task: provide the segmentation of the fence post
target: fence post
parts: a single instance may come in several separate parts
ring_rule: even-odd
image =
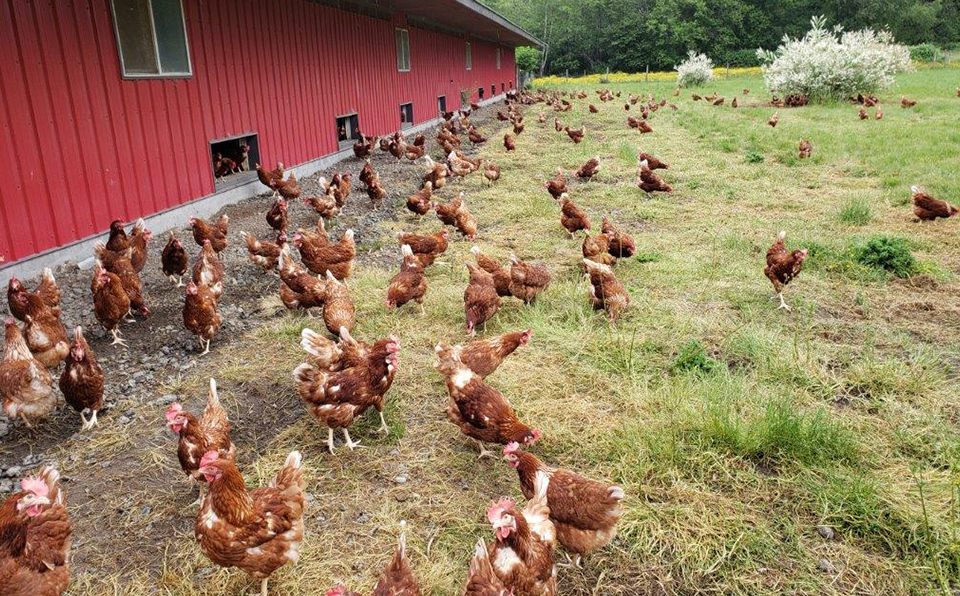
[[[730,77],[730,66],[728,62],[726,65],[726,79],[729,79]]]
[[[645,82],[648,83],[649,81],[649,65],[646,65],[645,78]]]

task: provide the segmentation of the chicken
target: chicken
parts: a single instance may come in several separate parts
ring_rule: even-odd
[[[500,179],[501,173],[501,168],[497,165],[491,162],[485,162],[483,169],[483,175],[486,180],[491,183],[495,182]]]
[[[775,128],[777,125],[779,121],[779,114],[780,113],[776,112],[768,119],[767,124],[773,128]]]
[[[478,266],[470,262],[466,262],[469,273],[469,282],[464,294],[464,305],[467,331],[471,336],[475,334],[477,325],[483,325],[495,315],[500,305],[500,297],[497,292],[493,277]]]
[[[859,116],[860,120],[865,120],[869,118],[868,113],[865,107],[861,106],[859,109]]]
[[[433,207],[438,217],[444,224],[453,226],[462,234],[471,240],[475,239],[477,231],[477,219],[471,213],[467,207],[464,197],[465,193],[461,192],[457,198],[446,204],[434,203]]]
[[[387,197],[387,192],[380,182],[379,177],[374,177],[371,181],[366,190],[371,202],[371,206],[375,207],[381,203]]]
[[[325,325],[330,333],[336,335],[344,328],[352,330],[355,324],[355,308],[346,285],[337,279],[331,271],[327,271],[326,278],[325,298],[323,308],[323,317]]]
[[[468,137],[470,141],[474,144],[481,144],[489,140],[481,134],[475,129],[471,129],[468,133]]]
[[[421,189],[408,197],[406,204],[408,210],[422,217],[428,213],[432,207],[431,196],[432,198],[433,184],[428,180]]]
[[[497,293],[501,297],[508,297],[512,296],[510,289],[511,279],[510,271],[501,265],[494,259],[481,253],[480,247],[474,246],[470,250],[476,257],[477,263],[481,268],[492,276]]]
[[[348,228],[338,243],[330,243],[325,240],[316,241],[299,229],[293,239],[293,245],[299,250],[304,265],[312,272],[322,276],[330,271],[339,281],[348,278],[353,272],[356,249],[353,230]]]
[[[412,570],[406,554],[405,522],[401,521],[401,531],[394,557],[381,576],[371,596],[420,596],[420,590],[418,582]]]
[[[657,192],[665,192],[669,193],[673,192],[672,187],[661,179],[648,165],[646,161],[640,160],[638,167],[637,187],[648,193]]]
[[[589,113],[594,114],[599,112],[599,109],[592,103],[588,105],[588,107]]]
[[[567,230],[572,239],[575,233],[581,230],[587,230],[591,229],[591,224],[586,213],[564,194],[560,198],[561,217],[560,220],[561,225]]]
[[[901,107],[905,109],[910,108],[916,105],[917,101],[913,100],[909,100],[902,96],[901,99]]]
[[[408,245],[417,257],[424,268],[433,264],[437,257],[444,253],[448,247],[448,231],[443,229],[431,235],[404,234],[402,233],[397,235],[398,240],[401,245]]]
[[[714,106],[722,106],[725,100],[724,96],[716,99],[712,102],[713,107]]]
[[[406,145],[404,155],[407,159],[411,161],[415,161],[420,158],[424,156],[426,151],[424,146],[412,145]]]
[[[288,224],[288,204],[286,200],[279,196],[273,205],[266,215],[266,220],[269,226],[278,232],[285,232]]]
[[[599,156],[595,156],[589,160],[576,171],[576,175],[581,178],[587,179],[591,179],[601,171],[601,165]]]
[[[176,287],[183,287],[183,277],[186,273],[189,265],[189,258],[181,242],[175,235],[173,231],[170,231],[168,241],[163,250],[161,256],[162,271],[168,278],[172,282],[176,282]]]
[[[96,244],[95,249],[95,256],[102,264],[105,269],[117,275],[121,282],[123,289],[130,301],[130,309],[137,311],[144,315],[150,312],[145,303],[143,295],[141,278],[135,270],[129,257],[130,251],[123,253],[117,253],[105,248],[103,244]]]
[[[7,497],[0,506],[0,592],[5,596],[60,596],[67,588],[69,581],[70,539],[71,527],[65,503],[65,494],[59,484],[60,475],[53,467],[43,466],[38,475],[25,478],[20,482],[20,490]]]
[[[140,217],[134,225],[130,234],[131,262],[136,272],[142,271],[146,261],[148,248],[147,244],[152,237],[152,232],[147,228],[144,220]]]
[[[200,355],[206,355],[210,350],[210,343],[222,323],[222,318],[217,311],[217,299],[206,284],[191,281],[186,288],[186,295],[182,313],[185,328],[198,337],[200,345],[205,345],[205,351]]]
[[[786,231],[781,231],[778,235],[777,239],[767,252],[766,261],[767,265],[764,272],[773,285],[780,302],[778,309],[791,310],[783,298],[783,290],[802,270],[803,262],[809,253],[807,249],[788,251],[785,244]]]
[[[28,426],[32,426],[32,421],[48,416],[57,405],[57,397],[53,391],[54,381],[41,362],[34,358],[30,351],[18,325],[13,318],[8,318],[5,323],[5,339],[3,357],[0,367],[0,391],[4,413],[11,419],[20,418]]]
[[[438,344],[435,348],[439,359],[435,366],[445,380],[449,397],[446,414],[449,421],[458,426],[463,434],[477,441],[480,451],[479,458],[497,455],[485,449],[484,443],[496,443],[504,445],[514,441],[526,445],[534,444],[540,437],[540,431],[527,426],[518,419],[511,405],[500,392],[486,384],[481,376],[473,372],[462,360],[463,347]]]
[[[302,456],[297,450],[287,456],[284,466],[267,486],[248,492],[242,476],[233,462],[219,457],[218,452],[210,451],[201,458],[200,472],[210,486],[196,519],[195,536],[203,553],[215,564],[225,567],[237,567],[252,576],[261,580],[261,596],[267,596],[268,577],[281,566],[298,561],[304,529],[303,518],[305,504]]]
[[[429,155],[426,156],[427,164],[430,169],[423,177],[423,182],[431,182],[433,190],[438,190],[444,187],[446,183],[446,179],[449,173],[446,164],[433,162]]]
[[[15,305],[17,311],[23,314],[24,325],[23,334],[27,344],[36,359],[49,369],[55,369],[67,356],[69,345],[66,335],[66,331],[59,317],[60,311],[59,307],[50,308],[39,293],[29,293],[20,285],[20,291],[12,295],[11,304]]]
[[[515,151],[516,147],[515,140],[511,134],[508,133],[504,135],[503,142],[505,148],[507,152]]]
[[[279,268],[281,283],[279,291],[281,300],[286,307],[291,310],[322,308],[326,297],[326,282],[310,274],[295,264],[290,256],[287,247],[283,247],[279,259]]]
[[[275,243],[259,240],[245,232],[241,231],[241,235],[245,240],[249,258],[251,262],[266,271],[272,271],[276,269],[278,264],[280,254],[287,241],[286,233],[280,232]]]
[[[495,535],[495,542],[488,546],[488,557],[496,574],[506,587],[516,596],[553,596],[557,595],[556,570],[553,558],[557,534],[557,530],[550,518],[550,510],[548,504],[548,494],[551,481],[546,473],[540,471],[535,474],[533,494],[521,512],[510,498],[502,498],[488,508],[487,516]]]
[[[295,173],[291,171],[289,177],[284,181],[278,185],[276,189],[280,196],[288,200],[295,200],[301,196],[302,190],[298,183]]]
[[[535,495],[535,483],[538,473],[545,473],[550,480],[547,492],[547,502],[550,512],[550,519],[555,525],[557,539],[567,551],[575,553],[574,564],[579,566],[579,558],[583,555],[603,547],[616,537],[616,525],[623,513],[621,502],[625,496],[622,487],[589,480],[571,471],[547,467],[534,455],[521,450],[518,443],[510,443],[503,450],[504,458],[510,466],[517,470],[523,495],[530,500]]]
[[[559,199],[568,190],[566,178],[561,168],[557,168],[557,176],[546,182],[546,187],[550,195],[555,199]]]
[[[193,233],[194,239],[198,246],[203,246],[205,240],[210,240],[213,249],[218,253],[223,251],[227,246],[227,237],[229,221],[229,217],[225,213],[213,225],[199,218],[191,218],[190,223]]]
[[[629,305],[630,297],[625,288],[608,265],[597,263],[589,259],[583,259],[584,264],[590,281],[589,294],[590,300],[595,310],[606,310],[612,324]]]
[[[40,282],[35,293],[45,305],[59,313],[60,293],[51,269],[46,267],[42,273]],[[15,277],[11,277],[8,283],[7,301],[10,312],[17,319],[24,321],[26,313],[26,305],[15,298],[22,293],[30,294],[19,280]]]
[[[513,296],[528,304],[533,303],[539,294],[545,290],[551,281],[551,275],[544,264],[530,264],[520,260],[516,255],[511,255],[510,286],[510,291]]]
[[[638,153],[638,163],[641,161],[647,161],[648,166],[651,170],[662,169],[668,169],[670,168],[669,164],[646,152],[640,151]]]
[[[482,539],[477,542],[473,557],[470,562],[468,576],[463,596],[511,596],[513,590],[508,590],[495,572],[489,558],[486,544]]]
[[[698,101],[702,99],[700,95],[693,93],[691,95],[691,99],[694,101]]]
[[[313,417],[328,428],[328,445],[330,452],[334,452],[333,429],[342,428],[347,447],[351,450],[359,444],[350,438],[348,427],[372,405],[378,410],[381,421],[380,431],[386,433],[389,429],[383,417],[384,396],[392,384],[398,365],[399,343],[395,337],[391,336],[376,342],[360,362],[341,371],[329,374],[308,363],[301,364],[293,372],[299,394]]]
[[[95,265],[91,289],[94,305],[94,314],[103,327],[112,334],[114,340],[111,345],[126,345],[124,340],[120,339],[119,324],[130,310],[131,303],[129,298],[124,290],[122,282],[116,274],[107,271],[98,261]]]
[[[562,124],[559,120],[559,119],[555,118],[554,124],[556,132],[561,132],[564,130],[564,126]]]
[[[372,346],[368,343],[356,340],[345,327],[340,329],[338,341],[335,342],[309,329],[304,329],[301,333],[301,347],[310,355],[313,366],[323,373],[332,373],[351,368],[363,363],[372,350]]]
[[[532,336],[532,329],[518,332],[511,332],[489,339],[474,341],[462,347],[460,353],[461,361],[483,380],[495,371],[506,358],[510,355],[520,346],[527,344]]]
[[[175,402],[168,407],[165,414],[167,428],[179,436],[177,455],[182,470],[190,478],[201,483],[205,480],[200,472],[201,460],[205,454],[212,451],[217,453],[219,458],[231,462],[235,461],[236,449],[230,438],[231,425],[226,411],[220,403],[215,379],[211,378],[206,406],[199,420],[179,403]],[[196,504],[202,504],[202,485],[200,484],[201,495]]]
[[[219,300],[223,293],[224,289],[224,269],[218,255],[214,250],[209,240],[205,240],[200,254],[195,262],[192,273],[192,280],[194,284],[201,285],[205,285],[213,295],[215,299]]]
[[[738,98],[736,97],[734,97],[731,102],[730,106],[733,108],[738,108],[739,106]]]
[[[811,143],[807,140],[801,140],[799,144],[799,159],[805,159],[810,157],[812,152],[812,147]]]
[[[584,258],[606,265],[612,266],[616,263],[616,259],[609,251],[611,238],[607,235],[602,233],[592,236],[586,233],[582,246],[582,254]]]
[[[278,162],[276,167],[274,170],[266,171],[260,164],[256,164],[255,166],[260,182],[275,192],[279,186],[283,181],[284,173],[285,175],[283,163]]]
[[[572,141],[576,144],[579,144],[583,139],[585,135],[585,127],[582,127],[576,130],[568,128],[570,127],[565,125],[564,130]]]
[[[59,380],[59,386],[67,404],[79,412],[82,422],[82,429],[87,430],[98,425],[97,415],[103,404],[104,377],[103,372],[94,353],[83,336],[81,327],[76,327],[65,368]],[[88,421],[84,415],[88,411],[91,416]]]
[[[423,313],[423,300],[427,290],[427,283],[424,273],[424,267],[409,245],[404,244],[401,248],[403,259],[399,273],[393,277],[388,287],[386,303],[388,308],[398,308],[412,301],[420,305],[421,310]]]
[[[601,232],[609,238],[608,247],[608,252],[613,256],[619,258],[628,258],[633,256],[636,251],[636,245],[632,237],[615,227],[605,215],[602,219]]]
[[[304,203],[312,207],[322,219],[331,219],[337,216],[339,209],[335,197],[331,194],[304,198]]]
[[[938,218],[948,218],[958,214],[958,209],[945,201],[933,197],[924,192],[917,186],[911,186],[913,209],[914,214],[918,219],[928,221],[934,220]]]

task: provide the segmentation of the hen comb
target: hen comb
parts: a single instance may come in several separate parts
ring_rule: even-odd
[[[204,468],[211,463],[219,459],[219,452],[212,450],[205,453],[202,457],[200,463],[200,468]]]
[[[518,442],[514,441],[509,443],[504,447],[503,452],[504,457],[509,454],[515,453],[520,447]]]
[[[492,503],[487,512],[488,519],[491,524],[497,521],[501,516],[504,511],[514,508],[514,500],[503,496],[497,503]]]
[[[38,496],[47,496],[49,492],[49,487],[40,477],[29,477],[22,479],[20,484],[22,490]]]
[[[327,592],[325,596],[344,596],[346,592],[346,588],[342,583]]]
[[[183,409],[181,404],[177,403],[174,403],[170,405],[165,414],[166,419],[168,423],[172,422],[179,414]]]

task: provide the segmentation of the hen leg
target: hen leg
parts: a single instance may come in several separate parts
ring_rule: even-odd
[[[92,410],[91,417],[89,421],[90,427],[92,428],[98,426],[99,426],[98,418],[98,410]]]
[[[205,349],[200,355],[202,356],[208,354],[210,351],[210,345],[211,341],[210,339],[204,340],[201,339],[201,343],[203,344],[205,340]]]
[[[383,433],[387,433],[389,432],[389,428],[385,421],[385,419],[382,411],[379,412],[379,413],[381,424],[381,425],[378,430],[378,431]]]
[[[127,347],[126,341],[120,338],[120,333],[118,327],[111,330],[114,341],[109,345],[120,345],[124,347]]]
[[[197,482],[198,492],[198,496],[196,500],[190,504],[190,507],[197,506],[199,507],[202,506],[204,498],[203,491],[203,482]]]
[[[345,439],[345,444],[348,448],[352,450],[356,447],[360,445],[360,441],[353,442],[351,439],[347,428],[343,428],[343,432]]]
[[[183,287],[184,285],[183,281],[183,277],[182,275],[178,277],[178,282],[176,287]]]
[[[477,444],[480,452],[477,459],[482,459],[485,457],[489,457],[497,460],[497,454],[492,451],[486,450],[482,442],[478,441],[477,440]]]
[[[334,451],[334,432],[333,428],[328,427],[328,437],[327,441],[329,450],[332,455]]]
[[[792,310],[790,306],[785,303],[783,296],[782,291],[777,294],[780,302],[778,309],[784,309],[788,311]]]
[[[260,595],[258,596],[268,596],[268,578],[263,578],[261,582],[261,588]]]

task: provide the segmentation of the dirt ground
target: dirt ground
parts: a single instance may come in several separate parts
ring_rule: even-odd
[[[64,263],[54,272],[62,294],[62,321],[69,330],[80,324],[106,375],[105,404],[94,443],[81,434],[79,414],[64,404],[49,418],[31,430],[17,421],[0,420],[0,500],[16,489],[19,478],[48,463],[62,471],[73,525],[71,576],[89,573],[96,575],[159,574],[164,568],[165,541],[172,534],[192,533],[191,489],[175,462],[176,440],[164,429],[163,414],[169,403],[180,400],[189,411],[202,411],[205,393],[179,394],[182,379],[208,367],[213,375],[224,366],[219,354],[242,341],[243,336],[278,314],[263,305],[265,296],[276,296],[280,282],[276,276],[265,275],[250,262],[240,231],[273,240],[264,216],[274,201],[269,191],[221,210],[230,217],[229,247],[219,255],[227,275],[226,290],[218,308],[224,322],[212,343],[211,354],[201,357],[194,337],[182,325],[183,288],[176,288],[160,271],[160,253],[168,239],[168,230],[152,230],[148,261],[141,275],[151,314],[121,328],[129,347],[110,346],[111,338],[94,319],[89,291],[90,270],[80,270],[76,263]],[[347,229],[355,230],[358,266],[393,269],[399,261],[399,248],[381,224],[399,221],[407,196],[416,191],[423,162],[398,161],[378,149],[370,161],[390,194],[374,209],[357,178],[363,162],[353,157],[299,181],[306,197],[318,192],[317,180],[338,171],[354,173],[354,190],[340,214],[326,229],[336,239]],[[271,379],[243,383],[243,403],[225,397],[237,387],[220,379],[220,393],[230,411],[238,452],[253,459],[269,441],[305,414],[290,386]],[[290,230],[315,227],[318,215],[300,200],[290,204]],[[179,514],[155,510],[146,496],[172,490],[178,495],[171,505]],[[193,258],[200,252],[185,221],[183,226],[173,230]],[[470,119],[481,128],[491,121],[500,103],[475,111]],[[432,129],[425,132],[429,154],[437,161],[443,159]],[[471,155],[475,149],[464,136],[463,152]],[[23,280],[32,289],[39,279]]]

